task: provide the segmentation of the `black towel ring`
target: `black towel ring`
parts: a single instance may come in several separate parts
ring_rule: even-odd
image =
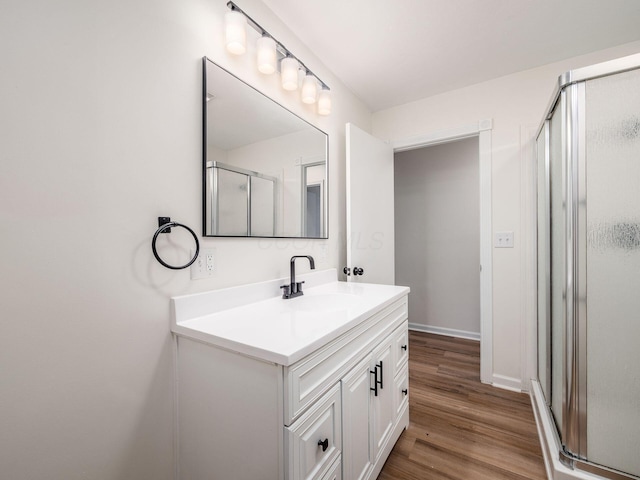
[[[158,262],[167,268],[175,270],[185,269],[191,265],[195,262],[198,256],[200,247],[198,239],[194,231],[185,225],[175,222],[168,222],[163,224],[158,228],[153,237],[152,244],[152,250],[154,255]],[[158,235],[173,227],[180,227],[184,228],[191,233],[195,241],[196,246],[196,250],[194,255],[192,259],[186,264],[182,266],[176,266],[170,265],[163,261],[158,254],[156,247],[156,243]]]

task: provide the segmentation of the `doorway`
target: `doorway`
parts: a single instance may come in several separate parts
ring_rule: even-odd
[[[480,375],[482,383],[494,383],[493,366],[493,353],[492,258],[492,205],[491,201],[492,183],[492,119],[485,119],[474,123],[389,142],[384,142],[350,123],[346,125],[347,236],[346,263],[348,267],[365,266],[366,278],[347,276],[348,281],[362,281],[372,283],[395,283],[394,197],[393,190],[394,153],[402,152],[473,137],[477,138],[479,172],[480,250],[480,359]]]
[[[411,299],[409,306],[410,327],[414,330],[476,340],[480,341],[480,199],[478,136],[395,153],[394,157],[395,227],[395,276],[397,284],[411,287]]]
[[[478,199],[480,216],[480,268],[480,375],[482,383],[494,383],[493,370],[493,313],[492,290],[492,200],[491,196],[492,186],[492,139],[491,141],[493,123],[491,119],[485,119],[473,123],[392,142],[393,153],[397,153],[474,137],[478,138],[478,157],[480,190]]]

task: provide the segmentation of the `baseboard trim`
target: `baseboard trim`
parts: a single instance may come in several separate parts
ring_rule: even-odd
[[[419,324],[413,323],[409,323],[408,327],[410,331],[411,330],[427,333],[448,336],[473,340],[480,341],[481,337],[479,332],[472,332],[460,330],[441,327]]]
[[[492,385],[496,387],[517,392],[523,392],[522,384],[522,380],[512,377],[510,377],[494,373],[492,376]]]

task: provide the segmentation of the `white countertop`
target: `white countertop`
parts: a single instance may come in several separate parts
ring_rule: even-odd
[[[408,293],[409,287],[341,282],[335,281],[335,270],[300,276],[311,285],[304,289],[304,296],[284,300],[278,295],[262,299],[254,293],[259,290],[271,292],[275,286],[286,282],[281,279],[275,281],[174,298],[172,300],[172,331],[177,335],[191,338],[266,361],[289,366],[354,327],[369,317]],[[224,299],[229,309],[213,305]],[[247,302],[240,301],[242,296],[252,299]],[[211,313],[207,313],[207,303],[211,305]]]

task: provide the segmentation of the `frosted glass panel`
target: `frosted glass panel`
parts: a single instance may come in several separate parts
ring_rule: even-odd
[[[640,201],[640,71],[633,71],[587,82],[586,91],[587,235],[587,456],[590,461],[640,476]]]
[[[218,190],[217,201],[218,223],[216,231],[216,235],[245,236],[249,233],[247,231],[248,213],[247,180],[249,178],[245,175],[218,168]]]
[[[547,198],[548,193],[547,186],[546,157],[546,126],[540,134],[536,142],[537,150],[537,176],[538,180],[537,193],[538,230],[537,235],[538,269],[537,285],[538,289],[538,306],[537,310],[538,326],[537,330],[538,338],[538,379],[547,402],[549,402],[550,384],[550,373],[548,369],[549,350],[548,352],[549,336],[547,302],[547,280],[549,256],[548,249],[548,215]]]
[[[564,377],[563,355],[565,339],[565,290],[566,286],[565,263],[565,218],[566,212],[564,198],[564,174],[566,167],[562,154],[562,108],[556,107],[550,122],[549,168],[550,172],[550,197],[551,219],[550,223],[551,237],[551,375],[551,407],[559,433],[562,439],[562,397]]]
[[[251,177],[251,236],[265,236],[269,237],[274,236],[274,213],[275,209],[274,196],[274,182],[269,180],[258,177]]]

